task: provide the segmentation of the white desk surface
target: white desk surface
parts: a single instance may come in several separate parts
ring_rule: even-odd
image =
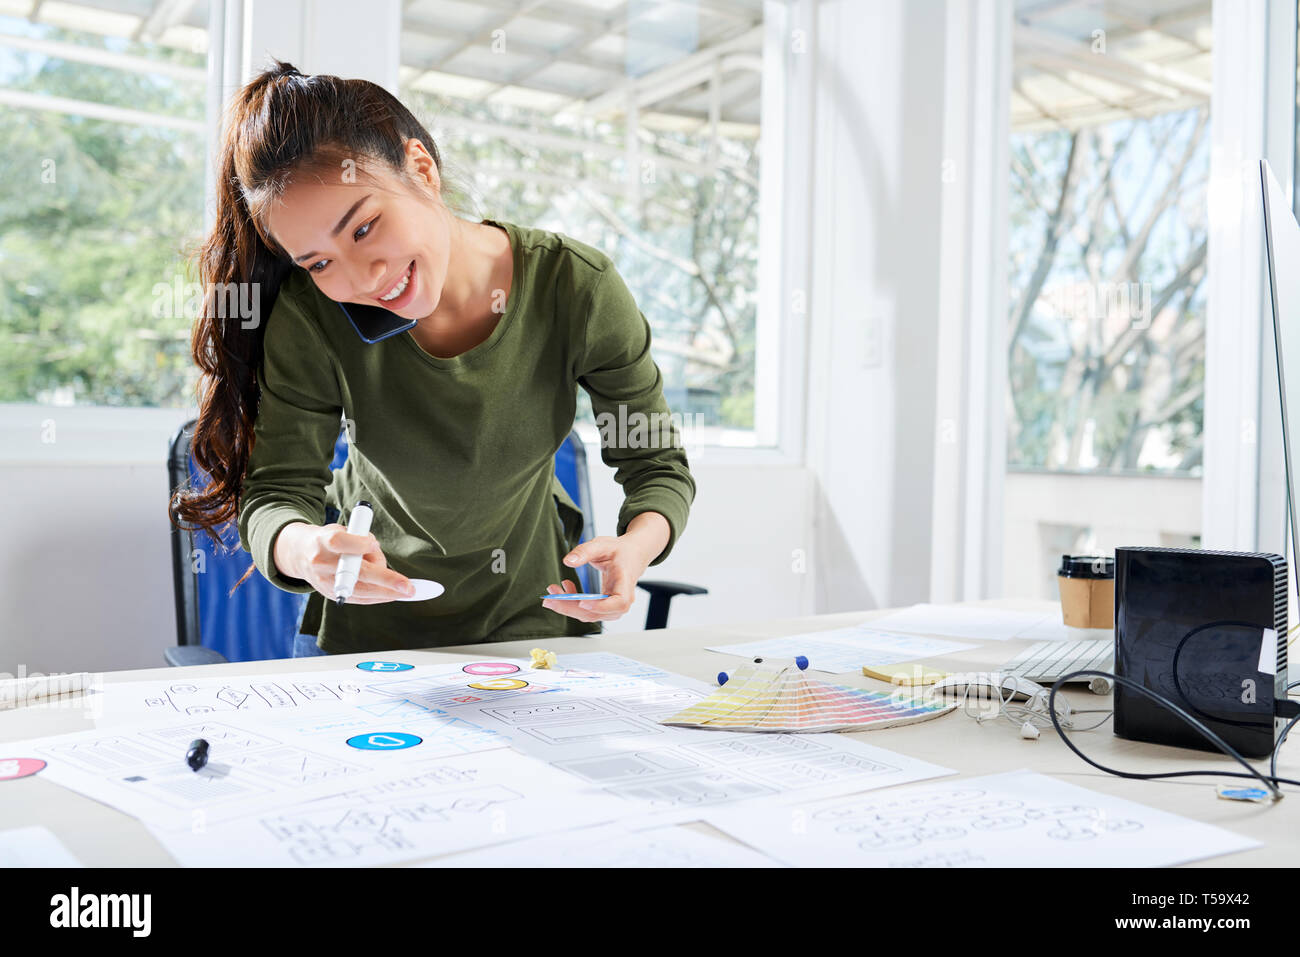
[[[1220,800],[1213,789],[1217,778],[1134,781],[1105,774],[1084,764],[1048,728],[1037,741],[1023,740],[1015,726],[1003,719],[980,724],[958,711],[938,720],[897,728],[854,733],[863,741],[955,769],[964,777],[1027,768],[1082,786],[1229,829],[1264,842],[1258,849],[1196,862],[1192,866],[1288,866],[1300,859],[1300,793],[1271,805]],[[849,626],[883,616],[887,610],[589,637],[557,638],[402,652],[402,657],[416,663],[489,656],[528,657],[530,648],[541,644],[560,655],[582,651],[610,651],[711,683],[724,665],[740,659],[704,650],[706,645]],[[44,824],[87,866],[174,866],[174,862],[137,819],[36,776],[0,783],[0,829]],[[1220,755],[1116,739],[1108,722],[1096,731],[1074,735],[1077,746],[1100,763],[1126,770],[1150,772],[1194,769],[1241,770],[1232,760]],[[64,708],[0,710],[0,741],[6,742],[86,729],[91,726],[78,709]],[[187,674],[246,675],[332,669],[374,657],[370,654],[210,665],[187,670]],[[1031,642],[1003,640],[950,656],[927,660],[945,670],[994,670]],[[174,680],[178,671],[165,668],[105,673],[105,681]],[[1279,775],[1300,779],[1300,742],[1287,743],[1279,761]],[[1059,607],[1051,601],[1001,600],[970,605],[1042,612]],[[1069,694],[1078,707],[1109,707],[1110,699],[1082,691]],[[884,690],[890,686],[859,675],[821,676],[839,682]],[[718,834],[707,824],[685,825]]]

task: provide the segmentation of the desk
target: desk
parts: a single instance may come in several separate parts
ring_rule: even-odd
[[[1038,741],[1025,741],[1005,719],[980,725],[959,711],[938,719],[906,727],[854,733],[862,741],[949,767],[967,776],[1029,768],[1077,785],[1212,824],[1265,842],[1261,848],[1198,862],[1191,866],[1286,866],[1300,859],[1300,794],[1272,805],[1219,800],[1214,793],[1214,778],[1146,782],[1123,779],[1094,770],[1070,752],[1049,728]],[[39,824],[51,829],[86,866],[174,866],[174,862],[138,820],[37,776],[0,783],[0,818],[5,829]],[[881,617],[888,609],[693,629],[686,628],[601,636],[546,639],[542,644],[559,654],[606,650],[712,683],[720,669],[741,659],[704,650],[706,645],[849,626]],[[1096,731],[1076,735],[1079,748],[1102,763],[1126,770],[1151,772],[1194,769],[1240,770],[1224,756],[1121,740],[1111,735],[1109,722]],[[78,711],[66,708],[0,710],[0,742],[88,729],[90,725]],[[373,653],[205,666],[185,671],[206,676],[274,674],[290,671],[329,670],[375,657]],[[1031,642],[1001,641],[930,661],[947,670],[994,670]],[[401,653],[411,663],[451,661],[460,657],[527,657],[534,640]],[[105,681],[176,680],[177,668],[105,673]],[[1288,743],[1279,762],[1279,775],[1300,779],[1300,742]],[[1043,612],[1057,606],[1052,602],[1001,600],[969,605]],[[832,681],[885,690],[889,686],[857,675],[822,676]],[[1082,691],[1069,694],[1078,707],[1108,707],[1110,700]],[[684,825],[718,834],[703,823]]]

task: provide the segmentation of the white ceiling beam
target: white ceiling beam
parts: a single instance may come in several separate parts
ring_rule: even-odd
[[[571,5],[548,2],[544,8],[530,9],[528,14],[531,18],[582,29],[586,32],[598,27],[604,20],[589,8],[577,7]],[[511,0],[475,0],[475,5],[490,10],[506,14],[511,18],[520,15],[520,4]]]
[[[758,53],[761,48],[763,28],[760,24],[730,39],[702,49],[679,60],[627,82],[619,87],[574,104],[576,108],[590,115],[598,115],[621,110],[627,101],[627,86],[635,91],[636,103],[643,106],[663,98],[658,91],[676,80],[679,76],[708,67],[712,60],[730,53]]]
[[[1132,59],[1113,52],[1102,55],[1089,52],[1084,42],[1037,28],[1022,21],[1017,23],[1014,36],[1017,46],[1030,47],[1071,60],[1079,70],[1108,78],[1119,75],[1127,75],[1139,80],[1181,92],[1199,95],[1208,100],[1213,89],[1210,82],[1175,69]]]
[[[206,82],[206,68],[188,67],[182,65],[52,40],[4,34],[0,36],[0,45],[27,50],[55,58],[101,66],[134,73],[163,75],[189,82]]]
[[[151,42],[156,40],[172,27],[185,21],[195,4],[195,0],[157,0],[151,13],[144,19],[132,38],[138,42]]]
[[[526,16],[548,0],[527,0],[514,10],[490,26],[471,33],[449,52],[443,55],[428,68],[435,70],[446,72],[444,68],[447,63],[466,50],[477,45],[489,45],[498,31],[505,33],[506,27],[517,17]],[[507,35],[507,45],[509,40]]]
[[[526,86],[537,74],[560,61],[575,62],[573,55],[575,51],[583,49],[601,36],[613,31],[615,17],[611,16],[603,22],[603,28],[596,32],[585,30],[581,31],[578,36],[554,51],[550,51],[540,58],[541,62],[524,68],[512,75],[506,83],[498,84],[480,99],[487,101],[507,86]],[[608,71],[612,81],[621,80],[621,71]]]
[[[1023,62],[1039,66],[1050,66],[1054,75],[1061,76],[1065,70],[1105,81],[1114,86],[1120,86],[1136,94],[1146,94],[1172,101],[1179,97],[1180,91],[1172,87],[1165,86],[1127,74],[1113,72],[1097,64],[1079,63],[1075,58],[1056,55],[1031,48],[1017,52]]]
[[[7,89],[0,89],[0,104],[22,109],[27,109],[81,116],[94,119],[153,127],[163,127],[201,134],[207,130],[203,120],[193,120],[86,101],[31,93],[27,91]]]

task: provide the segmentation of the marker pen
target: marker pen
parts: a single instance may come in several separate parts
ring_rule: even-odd
[[[208,763],[210,743],[204,739],[195,739],[191,744],[186,755],[186,762],[196,773]]]
[[[357,581],[363,556],[359,554],[345,554],[340,557],[334,584],[334,591],[337,604],[342,605],[351,595]],[[373,516],[372,508],[368,502],[361,500],[357,504],[350,514],[347,530],[350,534],[365,535],[369,533]]]

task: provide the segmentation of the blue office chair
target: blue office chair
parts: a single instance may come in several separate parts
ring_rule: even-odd
[[[248,557],[239,546],[237,527],[232,522],[224,531],[220,548],[204,530],[171,529],[171,535],[178,644],[164,652],[168,665],[178,666],[291,657],[308,594],[290,593],[276,587],[256,572],[231,596],[230,590],[247,569]],[[580,542],[595,537],[592,502],[585,450],[577,431],[572,431],[555,456],[556,476],[584,515],[584,526]],[[173,492],[187,483],[197,488],[208,479],[189,454],[195,421],[191,420],[178,429],[170,444],[168,467],[170,488]],[[676,594],[708,594],[703,587],[666,581],[641,581],[638,585],[651,594],[645,629],[666,628],[670,601]],[[576,571],[584,590],[599,590],[599,574],[586,565]],[[330,469],[340,468],[347,457],[347,431],[340,431]],[[325,523],[338,521],[338,512],[331,507],[326,509]]]

